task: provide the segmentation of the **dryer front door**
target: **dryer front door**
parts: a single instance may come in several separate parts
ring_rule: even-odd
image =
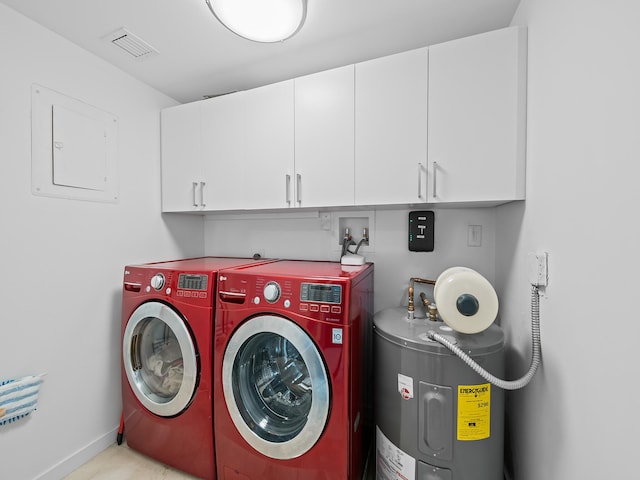
[[[198,357],[196,347],[186,323],[178,313],[163,303],[152,301],[140,305],[129,318],[123,336],[123,363],[130,387],[137,398],[146,409],[159,416],[168,417],[178,415],[188,407],[196,391],[198,376]]]
[[[295,323],[285,318],[269,315],[262,315],[245,321],[234,333],[228,342],[223,359],[222,378],[225,401],[233,423],[244,439],[256,450],[269,457],[277,459],[289,459],[297,457],[311,449],[323,432],[328,416],[330,397],[330,389],[327,372],[321,355],[316,345],[306,332]]]

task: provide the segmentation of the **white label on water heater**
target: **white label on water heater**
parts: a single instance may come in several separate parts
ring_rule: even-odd
[[[412,399],[414,395],[413,378],[399,373],[398,376],[398,391],[404,400]]]
[[[416,464],[416,460],[412,457],[394,445],[382,432],[378,426],[376,426],[376,476],[377,480],[415,480]]]

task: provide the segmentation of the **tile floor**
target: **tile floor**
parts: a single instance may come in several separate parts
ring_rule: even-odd
[[[108,448],[64,478],[64,480],[198,480],[194,477],[176,470],[138,453],[127,446],[125,441],[122,445],[115,444]],[[372,468],[368,468],[367,480],[373,479],[375,475]]]
[[[64,478],[64,480],[195,480],[197,478],[176,470],[136,452],[126,446],[126,442],[121,445],[114,444]]]

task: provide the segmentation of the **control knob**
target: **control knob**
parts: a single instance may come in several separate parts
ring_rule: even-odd
[[[161,290],[164,287],[165,283],[165,278],[163,274],[159,273],[152,277],[150,282],[152,287],[157,291]]]
[[[280,297],[281,290],[279,285],[275,282],[268,282],[265,286],[263,291],[263,295],[266,301],[270,303],[275,303]]]

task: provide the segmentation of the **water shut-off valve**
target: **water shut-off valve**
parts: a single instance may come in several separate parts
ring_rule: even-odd
[[[408,295],[408,310],[407,317],[410,321],[414,319],[415,306],[414,301],[414,284],[417,283],[426,284],[434,286],[436,284],[435,280],[424,279],[416,277],[412,277],[409,282]],[[420,295],[423,305],[427,310],[428,316],[431,321],[437,321],[437,307],[427,299],[425,294],[421,291]]]

